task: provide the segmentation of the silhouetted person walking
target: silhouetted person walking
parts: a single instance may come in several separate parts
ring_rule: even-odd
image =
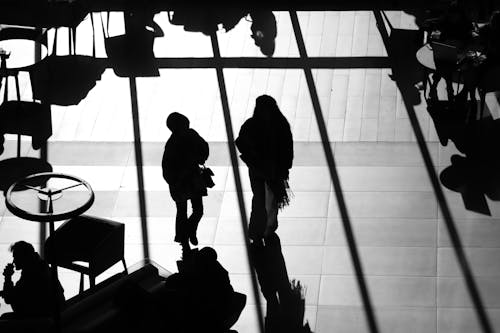
[[[253,194],[249,230],[249,237],[253,240],[259,240],[269,235],[277,229],[278,225],[277,217],[278,210],[289,204],[289,188],[288,184],[289,170],[292,166],[293,156],[293,141],[289,123],[279,109],[273,97],[266,95],[257,97],[253,116],[242,125],[239,135],[235,142],[241,154],[241,158],[247,165],[249,169],[249,175]]]
[[[173,112],[168,117],[166,123],[167,127],[172,131],[172,134],[166,143],[162,161],[163,177],[169,185],[171,197],[175,201],[177,209],[176,220],[176,230],[175,241],[179,243],[184,247],[189,247],[189,241],[194,245],[198,244],[196,233],[199,222],[203,215],[203,206],[202,197],[207,195],[207,190],[200,171],[200,164],[204,164],[209,154],[209,147],[207,142],[194,130],[189,127],[189,122],[188,118],[178,112]],[[187,201],[191,200],[192,212],[188,219],[187,212]]]
[[[32,245],[24,241],[19,241],[11,245],[10,249],[13,255],[13,263],[8,263],[3,272],[5,278],[3,288],[0,294],[4,299],[6,303],[11,305],[13,312],[6,316],[17,318],[47,316],[51,316],[53,312],[53,301],[55,296],[59,304],[59,309],[62,309],[65,301],[63,288],[57,280],[57,289],[55,293],[53,290],[54,281],[49,266],[35,251]],[[14,286],[12,279],[14,273],[14,268],[21,271],[21,277]]]

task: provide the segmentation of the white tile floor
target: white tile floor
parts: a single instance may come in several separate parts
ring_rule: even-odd
[[[435,195],[400,94],[386,69],[314,70],[315,80],[340,179],[380,332],[471,333],[480,331]],[[252,113],[255,98],[264,92],[274,96],[292,126],[295,145],[295,162],[289,179],[295,195],[291,205],[281,212],[279,233],[290,278],[299,279],[306,287],[306,318],[315,332],[368,332],[345,237],[320,140],[306,82],[301,70],[225,69],[225,75],[234,131]],[[165,118],[172,111],[182,112],[190,118],[192,126],[211,143],[211,156],[208,163],[216,173],[216,185],[205,199],[205,215],[199,229],[200,246],[211,245],[218,251],[220,261],[229,272],[235,289],[249,295],[248,304],[235,328],[242,333],[256,333],[255,302],[252,295],[233,176],[226,144],[227,140],[215,73],[212,69],[163,69],[159,78],[138,78],[138,90],[148,221],[150,257],[170,271],[176,271],[175,261],[180,258],[180,249],[173,241],[175,208],[161,175],[160,163],[163,145],[169,134],[165,127]],[[96,193],[96,202],[88,213],[126,223],[126,259],[129,265],[143,258],[128,81],[107,70],[96,86],[77,107],[52,107],[54,132],[49,144],[49,161],[56,171],[77,175],[90,182]],[[493,327],[500,331],[500,266],[497,259],[500,251],[500,203],[487,199],[492,217],[467,211],[459,194],[443,188]],[[298,14],[310,56],[384,56],[386,53],[371,12],[316,12]],[[165,15],[159,15],[158,21],[167,36],[154,44],[157,57],[188,56],[211,56],[210,40],[200,34],[183,32],[182,28],[168,25]],[[39,225],[13,217],[0,200],[0,267],[11,261],[8,245],[22,238],[39,246]],[[261,56],[249,36],[249,22],[243,20],[233,31],[218,34],[222,56]],[[452,144],[440,148],[433,124],[423,104],[415,107],[436,170],[449,165],[449,157],[457,151]],[[298,53],[288,13],[277,13],[279,31],[275,56],[297,57]],[[67,270],[60,271],[67,298],[76,295],[79,277]],[[91,43],[88,19],[79,28],[78,50],[87,54]],[[388,12],[395,27],[415,29],[412,17],[402,12]],[[245,166],[240,167],[248,213],[251,196]],[[494,119],[498,118],[500,107],[492,94],[487,97],[488,107]],[[2,159],[15,156],[15,141],[9,136]],[[104,56],[100,31],[96,28],[98,56]],[[22,155],[38,156],[25,140]],[[121,269],[117,265],[101,276],[100,281]],[[24,83],[23,98],[29,101],[31,92]],[[9,311],[9,306],[1,303],[0,312]],[[61,30],[61,41],[67,40]]]

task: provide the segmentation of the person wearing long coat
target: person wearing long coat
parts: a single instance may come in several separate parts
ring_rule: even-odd
[[[195,130],[190,128],[188,118],[178,112],[172,112],[167,119],[166,124],[172,133],[166,144],[162,160],[163,177],[169,185],[171,197],[175,201],[177,210],[176,217],[176,234],[174,240],[184,246],[189,245],[189,241],[194,245],[198,244],[196,233],[198,225],[203,215],[203,204],[202,197],[207,195],[207,189],[202,177],[199,165],[203,165],[209,156],[209,148],[208,144]],[[192,212],[188,219],[187,212],[187,205],[188,199],[191,202]]]
[[[275,100],[271,96],[263,95],[257,98],[253,116],[244,122],[235,143],[241,154],[241,158],[248,167],[251,187],[253,193],[252,204],[249,226],[249,238],[254,241],[262,239],[272,234],[278,227],[277,213],[290,202],[288,179],[293,160],[293,139],[289,123],[279,109]]]

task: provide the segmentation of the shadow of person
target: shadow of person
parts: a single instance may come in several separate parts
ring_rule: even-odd
[[[273,233],[261,241],[256,241],[252,243],[250,248],[252,261],[256,271],[259,284],[263,295],[266,300],[267,305],[266,309],[265,328],[265,333],[284,332],[310,332],[309,323],[304,324],[305,303],[302,287],[299,282],[293,281],[290,283],[286,266],[282,252],[280,239],[276,233]]]
[[[422,31],[392,28],[390,34],[388,42],[391,50],[392,74],[390,76],[392,80],[397,81],[401,93],[405,101],[412,105],[417,105],[421,103],[420,93],[417,87],[425,78],[425,74],[420,63],[416,59],[415,55],[417,51],[423,44],[423,35]]]
[[[445,168],[440,174],[440,181],[447,188],[453,191],[461,193],[466,209],[487,215],[491,215],[486,198],[496,201],[500,201],[500,175],[498,171],[500,166],[500,158],[496,152],[498,150],[497,143],[500,139],[500,119],[494,120],[490,117],[475,121],[469,122],[460,109],[443,110],[442,108],[433,107],[428,110],[434,122],[441,142],[450,139],[464,156],[457,154],[451,156],[451,165]]]

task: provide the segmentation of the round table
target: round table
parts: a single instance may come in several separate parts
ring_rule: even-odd
[[[418,62],[427,68],[434,71],[436,70],[436,65],[434,59],[434,54],[431,45],[427,43],[424,45],[417,51],[416,56]]]
[[[53,222],[64,220],[80,215],[90,208],[94,200],[94,194],[90,184],[83,180],[74,176],[60,173],[46,172],[28,176],[12,184],[7,191],[6,196],[6,206],[13,214],[27,220],[39,222],[50,222],[53,230]],[[70,189],[75,189],[80,186],[85,189],[84,193],[70,191]],[[45,203],[45,211],[41,212],[38,209],[40,201]],[[43,186],[39,186],[40,183],[47,184]]]

